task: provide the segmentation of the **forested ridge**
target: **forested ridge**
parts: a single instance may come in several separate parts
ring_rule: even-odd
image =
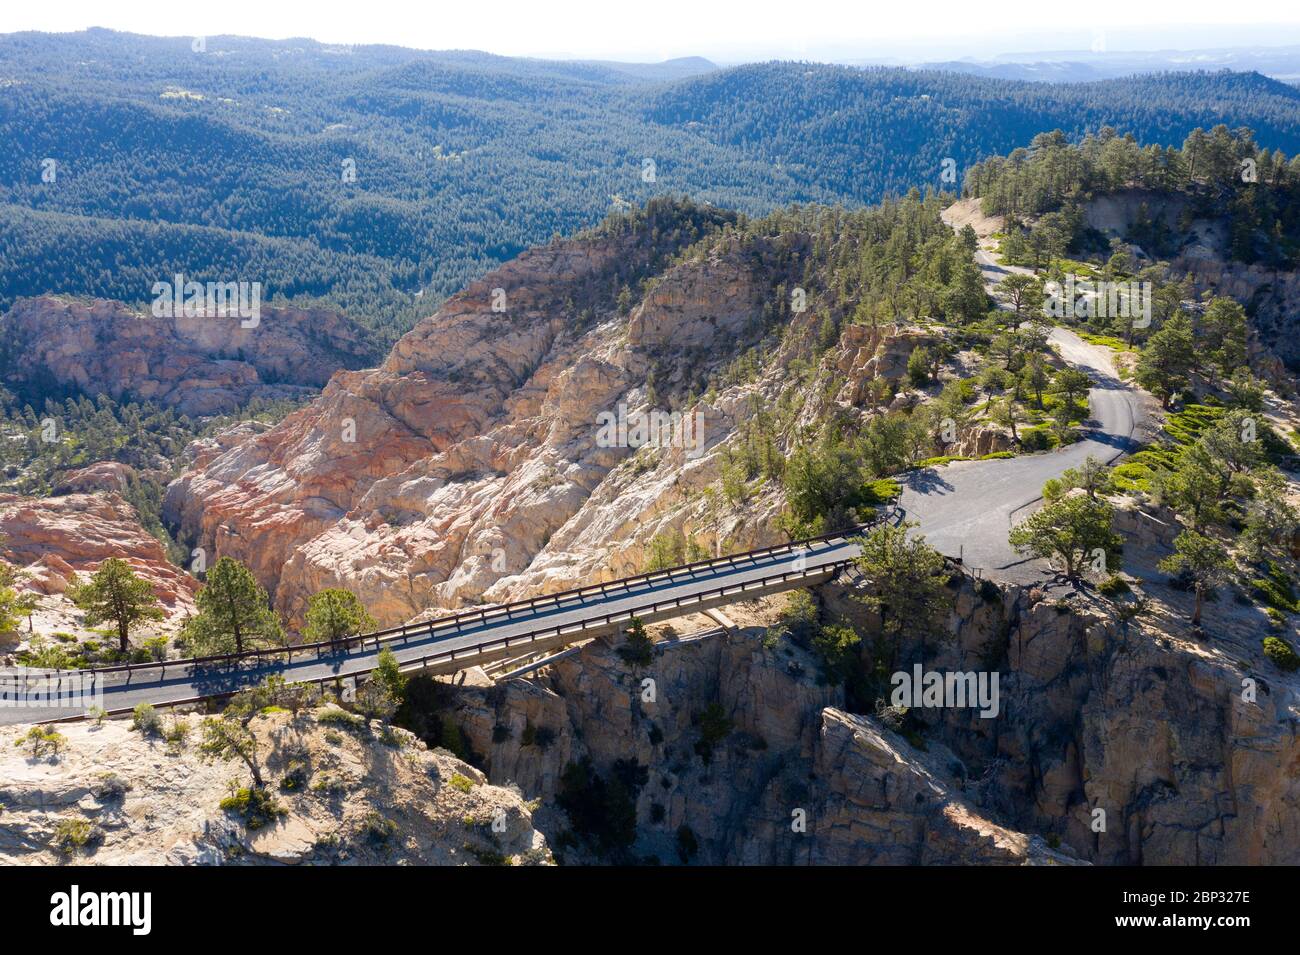
[[[181,272],[194,279],[262,281],[265,297],[334,305],[375,328],[384,345],[468,281],[538,242],[597,223],[614,207],[672,193],[757,215],[794,202],[861,204],[915,186],[940,185],[941,162],[952,157],[958,171],[988,155],[1004,153],[1051,128],[1075,137],[1109,123],[1153,144],[1180,144],[1192,128],[1227,120],[1253,128],[1261,146],[1300,149],[1300,91],[1254,74],[1181,74],[1057,87],[931,72],[770,63],[661,82],[655,69],[511,59],[470,52],[430,53],[387,47],[332,47],[304,40],[278,42],[213,36],[196,52],[191,38],[156,39],[98,30],[68,35],[14,34],[0,38],[0,134],[11,147],[0,154],[0,309],[19,296],[59,291],[146,302],[153,281]]]
[[[1230,130],[1221,124],[1212,130],[1193,129],[1181,147],[1146,144],[1108,128],[1072,144],[1059,130],[1035,136],[1030,145],[977,164],[967,171],[965,193],[979,198],[986,214],[1007,216],[1003,253],[1015,264],[1039,265],[1046,257],[1104,252],[1108,246],[1106,238],[1088,227],[1081,209],[1094,196],[1136,190],[1143,201],[1127,236],[1149,254],[1172,258],[1191,238],[1191,223],[1199,218],[1221,221],[1227,229],[1226,254],[1239,261],[1293,269],[1300,254],[1300,157],[1260,146],[1250,129]],[[1160,215],[1158,207],[1175,198],[1183,203],[1176,222]]]

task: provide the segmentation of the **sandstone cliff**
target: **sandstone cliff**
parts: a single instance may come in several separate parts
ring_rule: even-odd
[[[234,411],[255,397],[266,399],[306,397],[324,385],[336,369],[361,367],[374,359],[373,348],[363,329],[341,315],[324,310],[271,306],[263,308],[256,327],[243,328],[238,318],[183,317],[157,318],[113,301],[43,296],[18,301],[0,321],[0,338],[5,356],[5,384],[21,395],[33,391],[36,398],[52,391],[159,403],[193,417]]]
[[[1000,672],[1000,713],[986,720],[967,708],[918,708],[879,715],[846,713],[843,692],[820,683],[815,658],[779,631],[755,625],[734,633],[663,640],[650,667],[634,670],[601,640],[525,679],[459,689],[451,715],[488,778],[545,800],[538,824],[573,862],[601,857],[582,841],[566,835],[576,823],[560,806],[567,767],[587,759],[601,778],[636,778],[634,857],[715,863],[943,864],[947,863],[1296,864],[1300,851],[1293,823],[1300,811],[1297,675],[1279,671],[1261,654],[1257,628],[1239,608],[1215,608],[1205,633],[1188,633],[1166,587],[1149,586],[1146,612],[1127,620],[1120,604],[1078,593],[997,587],[965,579],[958,588],[947,637],[933,642],[924,659],[928,670]],[[850,620],[863,636],[864,662],[872,669],[876,623],[854,596],[857,587],[838,584],[820,589],[825,618]],[[709,720],[724,731],[705,759],[700,750]],[[903,646],[889,667],[922,658],[919,646]],[[695,852],[682,854],[683,828]],[[1158,552],[1159,534],[1146,542]]]
[[[22,587],[43,595],[33,620],[35,632],[82,631],[79,613],[63,595],[74,574],[87,575],[112,556],[126,561],[152,588],[168,620],[158,625],[159,631],[172,631],[188,613],[193,613],[198,582],[169,561],[161,544],[141,526],[136,510],[114,491],[95,491],[40,499],[0,493],[0,548],[5,559],[23,569]]]
[[[684,255],[675,244],[648,268],[642,297],[619,306],[620,270],[674,230],[659,228],[559,242],[529,252],[467,288],[400,340],[378,370],[337,374],[315,403],[221,453],[206,453],[168,489],[164,517],[181,539],[248,563],[289,619],[298,620],[311,592],[338,585],[356,592],[381,623],[399,622],[431,609],[546,592],[639,571],[656,533],[683,534],[707,551],[765,545],[778,540],[779,491],[768,482],[737,507],[716,493],[720,474],[746,425],[776,407],[789,428],[813,422],[833,404],[854,415],[871,413],[866,383],[879,377],[893,392],[921,335],[894,325],[854,328],[824,355],[816,348],[819,326],[830,314],[816,307],[783,315],[807,234],[723,239]],[[658,448],[602,440],[601,417],[652,411],[698,414]],[[742,371],[746,352],[762,343],[776,354],[761,374]],[[802,383],[792,383],[790,367],[811,366]]]

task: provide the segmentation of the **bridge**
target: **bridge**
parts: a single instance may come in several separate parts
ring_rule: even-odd
[[[529,599],[463,611],[429,621],[402,625],[355,637],[343,643],[316,643],[218,656],[70,671],[12,670],[0,673],[0,725],[84,718],[89,694],[108,715],[128,714],[141,702],[161,706],[190,704],[227,697],[276,675],[291,683],[335,684],[365,676],[376,669],[380,651],[390,649],[404,672],[445,674],[501,661],[527,660],[591,638],[618,632],[634,618],[651,623],[829,581],[861,553],[855,538],[866,526],[854,533],[835,534],[693,563]],[[871,523],[900,523],[904,512],[894,507]]]

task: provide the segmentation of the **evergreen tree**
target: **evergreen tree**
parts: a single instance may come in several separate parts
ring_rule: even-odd
[[[208,572],[205,586],[200,590],[196,599],[198,614],[189,620],[184,627],[184,637],[195,656],[223,655],[283,642],[283,633],[279,619],[270,608],[266,592],[244,565],[228,557],[222,557]]]
[[[1227,550],[1215,540],[1194,530],[1185,530],[1174,540],[1174,554],[1159,562],[1159,570],[1169,574],[1183,574],[1191,580],[1195,596],[1195,603],[1191,623],[1199,628],[1205,595],[1215,584],[1226,579],[1232,570],[1233,564]]]
[[[870,583],[868,594],[860,599],[879,614],[882,634],[891,644],[895,658],[901,645],[911,639],[918,639],[923,651],[930,635],[946,633],[946,618],[954,600],[947,586],[948,574],[944,558],[919,536],[909,537],[908,531],[916,525],[906,522],[897,526],[880,525],[860,540],[861,552],[855,562],[858,569]]]
[[[345,589],[329,588],[315,594],[308,600],[303,637],[310,642],[342,642],[375,627],[375,622],[355,594]]]
[[[1122,541],[1113,529],[1113,508],[1104,501],[1091,499],[1085,495],[1070,495],[1045,505],[1010,531],[1009,542],[1018,552],[1043,559],[1055,559],[1061,562],[1067,579],[1078,580],[1085,566],[1100,553],[1106,561],[1118,554]]]
[[[117,558],[109,558],[103,562],[85,584],[75,581],[67,593],[75,605],[85,613],[87,623],[92,626],[107,622],[113,624],[117,631],[120,653],[124,655],[130,651],[129,633],[140,624],[163,619],[163,613],[149,583],[138,577],[126,562]]]

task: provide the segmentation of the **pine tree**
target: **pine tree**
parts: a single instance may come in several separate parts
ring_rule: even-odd
[[[1194,611],[1191,621],[1193,626],[1200,626],[1205,594],[1217,583],[1225,580],[1232,570],[1233,564],[1227,550],[1215,540],[1194,530],[1185,530],[1174,540],[1174,554],[1158,563],[1159,569],[1166,574],[1184,574],[1192,581],[1195,597]]]
[[[1043,559],[1057,559],[1062,562],[1067,579],[1078,579],[1087,563],[1099,550],[1106,559],[1119,552],[1122,542],[1113,529],[1113,508],[1104,501],[1091,499],[1085,495],[1071,495],[1047,504],[1011,530],[1008,540],[1017,552]]]
[[[198,656],[240,653],[246,649],[282,642],[283,633],[279,620],[270,609],[266,592],[245,566],[229,557],[221,557],[208,573],[206,584],[195,599],[199,613],[186,623],[184,633],[191,650]]]
[[[126,562],[117,558],[109,558],[103,562],[86,583],[74,582],[68,593],[74,604],[85,613],[87,625],[93,626],[110,621],[117,629],[120,653],[124,655],[130,651],[130,632],[141,623],[164,619],[150,584],[137,576]]]
[[[860,599],[880,615],[881,634],[892,643],[895,656],[901,644],[910,639],[919,639],[923,651],[929,635],[946,632],[945,621],[952,604],[952,596],[946,585],[948,576],[944,558],[918,536],[909,538],[908,531],[916,525],[906,522],[895,527],[882,525],[872,530],[861,542],[861,553],[855,562],[858,569],[871,584],[869,594]]]
[[[311,642],[341,642],[375,627],[375,622],[355,594],[345,589],[329,588],[319,592],[310,598],[305,616],[304,637]]]

